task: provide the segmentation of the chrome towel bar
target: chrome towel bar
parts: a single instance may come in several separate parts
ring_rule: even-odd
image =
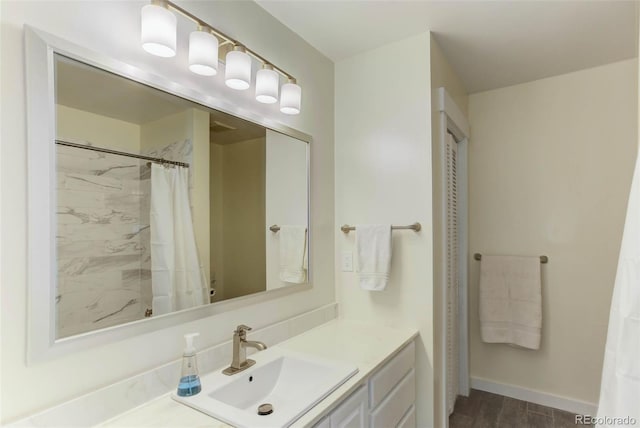
[[[277,225],[275,224],[271,226],[270,225],[269,229],[271,232],[276,233],[280,231],[282,229]]]
[[[418,222],[417,222],[410,225],[402,226],[391,226],[392,231],[393,230],[412,230],[416,232],[419,232],[422,228],[420,223]],[[344,233],[348,233],[351,231],[356,230],[356,227],[345,224],[346,225],[342,225],[340,229]]]
[[[546,264],[547,262],[548,264],[548,257],[544,255],[540,256],[540,263]],[[482,255],[479,253],[475,253],[474,255],[474,259],[479,261],[482,259]]]

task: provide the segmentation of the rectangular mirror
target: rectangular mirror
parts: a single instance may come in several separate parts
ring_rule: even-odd
[[[54,57],[55,107],[55,253],[55,340],[291,285],[305,284],[308,280],[308,175],[308,143],[253,122],[202,105],[56,53]]]

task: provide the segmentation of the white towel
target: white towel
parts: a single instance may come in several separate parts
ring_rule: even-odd
[[[384,225],[356,225],[356,254],[359,277],[359,282],[362,289],[373,291],[381,291],[385,289],[388,282],[391,264],[391,224]]]
[[[307,246],[306,241],[306,227],[302,226],[292,226],[282,225],[279,232],[280,248],[279,246],[280,266],[279,279],[285,282],[300,284],[306,282],[306,257],[306,250]]]
[[[540,258],[536,257],[494,256],[483,255],[481,260],[479,308],[482,340],[488,343],[508,343],[531,349],[539,349],[542,323]]]

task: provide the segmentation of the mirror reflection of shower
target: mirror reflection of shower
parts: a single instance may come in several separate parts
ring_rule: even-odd
[[[152,195],[150,159],[174,159],[179,165],[189,165],[191,141],[187,140],[152,149],[143,155],[110,149],[105,150],[88,142],[71,142],[59,139],[56,145],[58,178],[57,182],[58,210],[57,246],[58,258],[57,323],[58,337],[63,337],[168,312],[154,305],[154,298],[162,289],[152,287],[153,261],[164,258],[152,257],[152,225],[150,213]],[[75,113],[63,106],[58,106],[59,120],[63,121]],[[183,167],[164,162],[160,168],[174,171]],[[200,282],[204,280],[199,268]]]
[[[290,285],[280,280],[279,234],[270,232],[268,227],[273,224],[308,226],[308,144],[232,115],[211,109],[66,57],[55,54],[56,121],[56,163],[57,225],[56,338],[62,338]],[[152,215],[154,201],[163,206]]]

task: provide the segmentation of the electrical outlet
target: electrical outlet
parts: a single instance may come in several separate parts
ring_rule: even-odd
[[[353,270],[353,253],[350,251],[343,251],[342,254],[342,271],[345,272],[352,272]]]

